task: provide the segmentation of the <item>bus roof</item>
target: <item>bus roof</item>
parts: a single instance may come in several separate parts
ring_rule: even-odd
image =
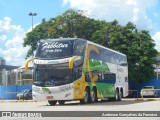
[[[40,42],[42,41],[42,42],[47,40],[48,41],[55,41],[68,40],[76,40],[81,38],[57,38],[55,39],[41,39]]]
[[[46,39],[41,39],[40,42],[43,42],[47,40],[50,41],[55,41],[68,40],[78,40],[79,39],[87,41],[87,43],[89,43],[103,48],[109,50],[118,54],[120,54],[124,56],[126,56],[126,55],[117,51],[111,49],[98,44],[82,38],[57,38],[55,39],[48,39],[44,40]]]
[[[116,53],[121,55],[126,56],[126,55],[122,53],[111,49],[103,46],[90,41],[88,41],[88,43],[101,47],[108,50]]]

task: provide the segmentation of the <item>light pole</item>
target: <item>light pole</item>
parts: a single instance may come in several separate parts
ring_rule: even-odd
[[[31,12],[30,11],[29,16],[32,16],[32,32],[33,30],[33,16],[36,16],[38,14],[36,13]]]
[[[32,31],[33,29],[33,16],[36,16],[37,14],[38,13],[34,13],[30,12],[29,15],[30,16],[32,16]]]

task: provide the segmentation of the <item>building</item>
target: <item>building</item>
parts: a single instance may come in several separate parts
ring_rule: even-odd
[[[156,64],[155,68],[156,78],[159,79],[160,79],[160,51],[158,55],[156,58]]]
[[[7,86],[8,84],[8,72],[9,74],[11,70],[18,68],[18,66],[14,66],[6,65],[6,60],[1,57],[0,58],[0,86]]]
[[[16,99],[16,95],[18,91],[19,92],[25,89],[32,89],[32,81],[33,83],[32,75],[33,69],[32,71],[33,67],[31,66],[29,66],[29,70],[26,72],[23,67],[16,66],[6,65],[6,60],[0,57],[0,99]]]
[[[9,83],[12,83],[12,86],[14,84],[19,85],[23,85],[30,84],[30,86],[33,82],[33,65],[31,65],[28,67],[28,71],[25,71],[25,70],[24,66],[20,67],[17,68],[11,71],[10,70],[10,74],[8,74],[8,79],[9,77],[8,81],[12,81]]]

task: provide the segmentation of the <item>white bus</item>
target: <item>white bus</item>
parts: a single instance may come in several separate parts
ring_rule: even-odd
[[[127,60],[126,55],[86,40],[77,38],[62,38],[58,39],[53,39],[41,40],[36,51],[35,58],[27,60],[25,66],[27,71],[28,62],[34,61],[33,74],[33,99],[38,101],[41,100],[47,100],[50,105],[54,105],[58,102],[59,104],[63,104],[67,101],[74,100],[80,100],[80,104],[81,103],[85,104],[91,102],[97,102],[97,99],[105,99],[105,98],[113,100],[120,101],[122,97],[128,96],[128,73]]]

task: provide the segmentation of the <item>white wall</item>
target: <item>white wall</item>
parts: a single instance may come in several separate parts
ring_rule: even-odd
[[[6,84],[7,77],[6,70],[4,69],[2,69],[2,80],[3,86],[6,86],[7,82]]]
[[[6,60],[0,57],[0,65],[6,65]]]

